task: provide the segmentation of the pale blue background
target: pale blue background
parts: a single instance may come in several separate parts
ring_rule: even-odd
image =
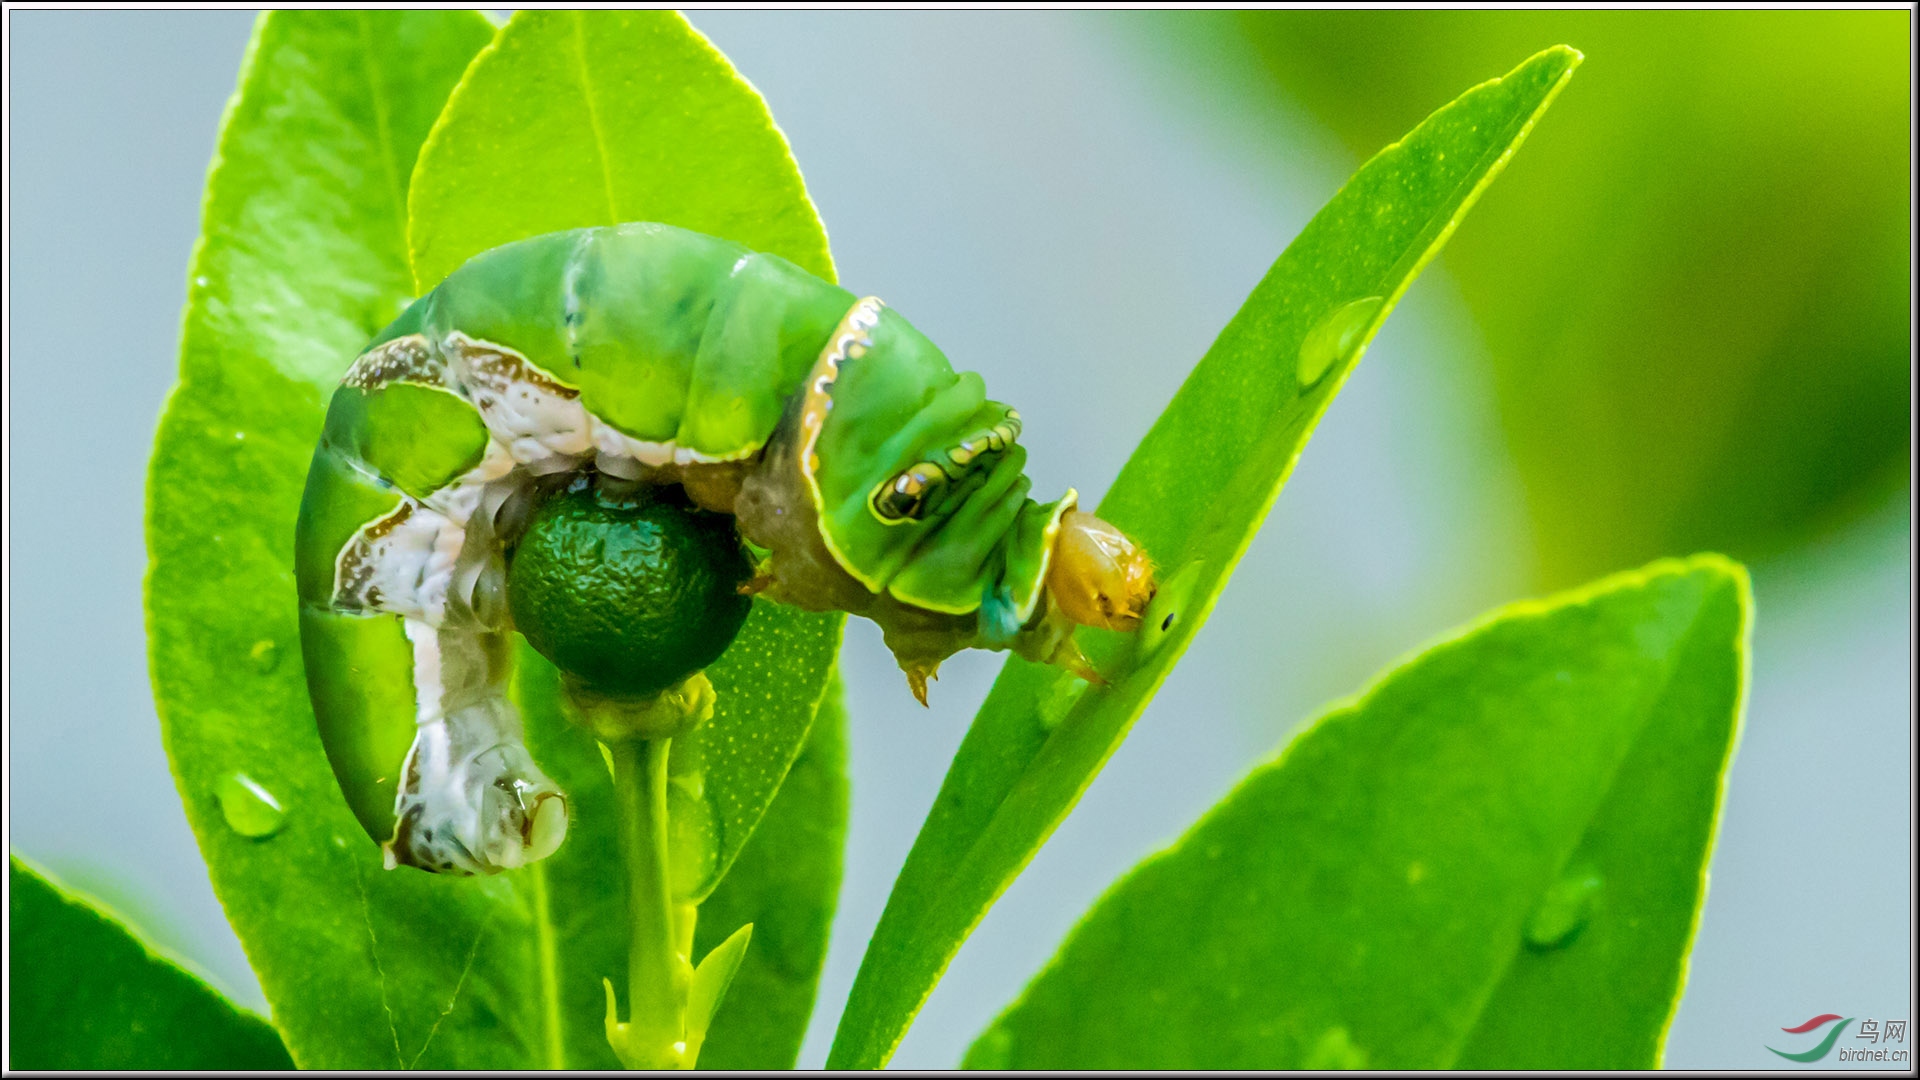
[[[765,93],[792,140],[849,287],[882,295],[1023,411],[1038,492],[1077,485],[1090,503],[1266,266],[1358,162],[1283,100],[1258,118],[1184,79],[1141,22],[1128,16],[703,12],[692,17]],[[204,173],[252,18],[241,12],[22,12],[8,12],[12,122],[10,499],[12,512],[9,845],[110,900],[244,1001],[264,1004],[208,885],[166,769],[146,678],[140,602],[142,486],[153,427],[173,376],[179,310]],[[946,1067],[1050,954],[1080,912],[1125,868],[1172,840],[1302,719],[1424,641],[1525,590],[1522,507],[1483,395],[1477,333],[1441,262],[1411,291],[1331,411],[1200,640],[1071,818],[973,935],[898,1053],[897,1066]],[[1910,1006],[1909,517],[1906,497],[1828,546],[1754,568],[1759,601],[1752,696],[1688,990],[1671,1035],[1668,1064],[1688,1068],[1777,1067],[1760,1044],[1814,1013],[1906,1018]],[[817,1066],[886,891],[998,661],[978,654],[947,666],[929,713],[914,706],[872,627],[855,622],[844,654],[854,723],[854,813],[841,911],[804,1063]],[[1524,153],[1500,184],[1528,183]]]

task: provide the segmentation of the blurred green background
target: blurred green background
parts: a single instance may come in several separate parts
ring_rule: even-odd
[[[948,1068],[1116,876],[1175,837],[1301,723],[1399,657],[1495,605],[1661,556],[1715,548],[1752,563],[1757,601],[1751,697],[1690,976],[1668,1047],[1675,1068],[1772,1068],[1764,1040],[1818,1012],[1903,1019],[1911,1006],[1911,16],[1909,12],[694,12],[690,16],[762,91],[793,145],[849,288],[883,296],[1023,413],[1037,492],[1076,486],[1091,503],[1272,259],[1362,160],[1466,88],[1563,41],[1588,60],[1437,261],[1410,290],[1327,415],[1205,630],[1074,814],[974,933],[900,1048],[897,1067]],[[253,17],[244,11],[10,11],[10,486],[11,532],[8,845],[117,906],[248,1004],[264,1003],[209,887],[167,770],[148,691],[140,606],[142,488],[154,423],[175,370],[179,314],[207,162]],[[841,909],[803,1065],[818,1065],[884,896],[999,661],[982,653],[947,664],[929,712],[914,706],[872,625],[853,619],[843,657],[852,727],[853,812]]]
[[[1362,157],[1413,125],[1430,104],[1550,43],[1573,42],[1589,62],[1519,157],[1526,175],[1476,211],[1443,257],[1484,336],[1503,435],[1521,476],[1542,587],[1558,587],[1666,554],[1716,549],[1751,562],[1844,528],[1910,481],[1910,14],[1905,11],[1321,11],[1223,13],[1184,28],[1196,78],[1219,77],[1204,61],[1211,38],[1244,40],[1258,58],[1258,78],[1230,86],[1252,102],[1277,91],[1300,102]]]

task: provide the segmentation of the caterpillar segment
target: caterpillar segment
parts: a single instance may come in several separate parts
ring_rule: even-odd
[[[303,649],[320,734],[350,807],[393,865],[464,874],[496,873],[551,854],[566,835],[567,799],[529,756],[508,687],[512,653],[506,586],[508,559],[530,516],[548,496],[585,476],[609,484],[679,485],[697,506],[729,514],[761,560],[747,591],[812,611],[838,610],[875,620],[920,701],[943,659],[966,647],[1001,649],[1099,678],[1070,642],[1076,625],[1134,629],[1154,589],[1151,561],[1116,529],[1077,509],[1074,491],[1043,505],[1030,497],[1017,411],[988,399],[978,374],[956,373],[934,344],[874,297],[859,298],[778,258],[667,225],[640,223],[535,236],[476,256],[391,324],[352,365],[334,395],[311,468],[295,544]]]

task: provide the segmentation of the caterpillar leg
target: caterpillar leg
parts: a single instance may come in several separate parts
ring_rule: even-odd
[[[923,707],[929,707],[927,686],[929,679],[937,681],[939,662],[908,662],[902,666],[908,680],[910,690]]]

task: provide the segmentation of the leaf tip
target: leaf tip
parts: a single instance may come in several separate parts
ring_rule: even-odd
[[[1697,573],[1718,579],[1736,592],[1738,601],[1743,609],[1750,609],[1753,602],[1750,570],[1742,563],[1719,552],[1701,552],[1678,561],[1686,572]]]
[[[1563,43],[1547,48],[1529,57],[1502,79],[1526,73],[1529,79],[1538,78],[1542,83],[1551,87],[1546,101],[1551,100],[1571,77],[1572,72],[1584,62],[1586,56],[1581,50]]]

